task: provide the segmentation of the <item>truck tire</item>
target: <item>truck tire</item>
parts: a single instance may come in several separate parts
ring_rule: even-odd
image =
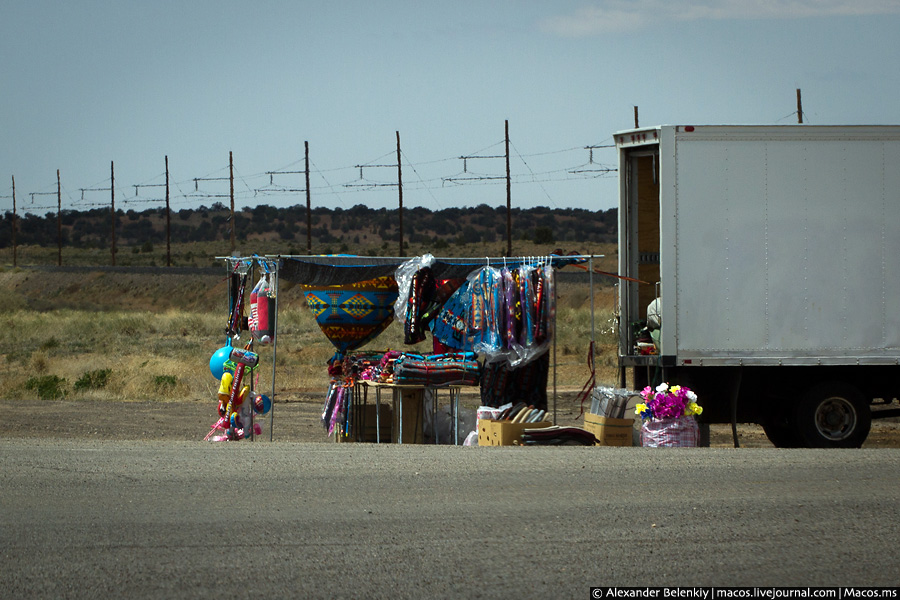
[[[796,408],[795,421],[797,434],[801,446],[815,448],[859,448],[868,436],[871,425],[871,413],[867,400],[857,388],[844,382],[837,381],[819,384],[811,388],[801,399]]]
[[[775,419],[765,419],[761,425],[766,436],[773,445],[778,448],[797,448],[800,444],[796,425],[792,422],[780,422]]]
[[[795,418],[795,406],[792,398],[769,396],[762,396],[762,416],[760,423],[766,436],[773,445],[778,448],[796,448],[802,445],[799,439]]]

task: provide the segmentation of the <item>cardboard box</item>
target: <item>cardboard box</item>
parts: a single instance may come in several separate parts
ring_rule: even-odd
[[[552,422],[520,423],[516,423],[506,420],[502,421],[488,420],[478,420],[478,436],[479,446],[499,446],[522,445],[521,438],[522,432],[526,429],[530,429],[543,428],[552,426]]]
[[[632,446],[632,440],[634,419],[621,419],[609,418],[598,415],[587,413],[585,417],[584,429],[594,434],[599,441],[597,445],[610,446]]]

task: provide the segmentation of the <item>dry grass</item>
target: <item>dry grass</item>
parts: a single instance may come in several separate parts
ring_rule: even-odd
[[[36,398],[55,388],[69,399],[96,399],[112,401],[179,400],[214,402],[219,382],[209,373],[208,362],[212,353],[226,343],[224,329],[227,318],[227,290],[216,275],[212,278],[213,296],[189,309],[172,310],[170,302],[139,302],[140,297],[154,298],[183,292],[186,282],[161,281],[152,285],[147,278],[126,281],[141,288],[128,289],[119,304],[91,305],[91,297],[101,285],[111,286],[110,274],[78,287],[66,279],[55,289],[41,281],[41,303],[24,297],[22,288],[47,275],[0,273],[5,283],[0,292],[6,308],[0,319],[0,376],[3,398]],[[587,358],[593,327],[598,382],[613,383],[616,376],[613,286],[595,284],[593,299],[587,285],[563,284],[558,289],[555,360],[557,386],[580,389],[589,377]],[[257,389],[271,391],[274,382],[280,402],[323,394],[328,381],[326,363],[335,350],[320,331],[298,290],[280,294],[278,347],[256,347],[262,359],[254,376]],[[430,350],[430,341],[411,347],[403,345],[401,325],[395,322],[364,350],[401,349],[423,354]],[[54,304],[84,308],[46,309]],[[101,371],[108,371],[108,377],[96,377]],[[211,296],[208,288],[196,293]],[[122,277],[114,285],[122,286]]]

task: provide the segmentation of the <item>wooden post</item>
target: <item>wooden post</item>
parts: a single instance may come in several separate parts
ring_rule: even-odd
[[[12,196],[13,206],[12,233],[13,257],[13,267],[17,267],[17,221],[16,202],[15,179],[12,175]]]
[[[399,131],[396,131],[397,151],[398,184],[399,208],[399,257],[404,257],[403,214],[402,176],[400,140]]]
[[[166,154],[165,159],[165,190],[166,198],[165,196],[166,208],[166,230],[167,252],[167,267],[171,267],[170,238],[170,196],[169,177],[168,158]]]
[[[116,239],[115,232],[116,226],[115,204],[114,181],[114,162],[111,160],[111,184],[110,188],[111,194],[111,262],[112,266],[116,266]]]
[[[61,194],[60,173],[58,168],[57,170],[57,192],[58,206],[57,219],[58,241],[58,266],[62,266],[62,240],[61,217]]]
[[[230,242],[231,250],[231,254],[233,257],[235,250],[235,225],[234,202],[234,190],[233,167],[233,158],[231,150],[229,153],[229,170],[230,192],[230,203],[231,225]]]
[[[801,96],[801,90],[798,88],[796,91],[797,107],[798,123],[803,125],[803,116]]]
[[[512,256],[512,241],[511,237],[512,233],[511,222],[511,178],[510,163],[509,140],[509,133],[508,120],[505,120],[505,149],[506,171],[507,195],[507,222],[506,226],[507,232],[507,256]]]
[[[307,253],[311,255],[311,250],[312,246],[311,241],[311,200],[310,183],[309,160],[309,148],[308,141],[304,141],[305,153],[305,177],[306,199],[307,238]]]

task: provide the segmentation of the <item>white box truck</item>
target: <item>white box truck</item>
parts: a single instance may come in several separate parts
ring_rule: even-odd
[[[900,410],[891,406],[900,393],[900,126],[661,126],[614,133],[619,169],[619,274],[639,281],[622,280],[619,290],[619,352],[620,386],[631,369],[634,390],[664,381],[694,388],[704,409],[701,420],[710,423],[760,423],[773,444],[780,447],[859,447],[868,434],[873,416],[899,416]]]

